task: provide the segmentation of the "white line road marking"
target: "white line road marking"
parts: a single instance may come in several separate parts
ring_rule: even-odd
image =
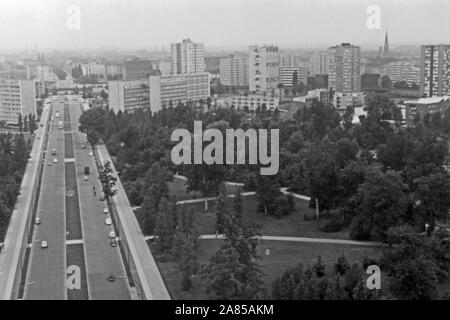
[[[83,244],[83,239],[74,239],[72,240],[67,240],[65,241],[66,245],[81,244]]]

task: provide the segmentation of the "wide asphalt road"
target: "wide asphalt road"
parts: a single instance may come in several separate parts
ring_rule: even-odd
[[[109,233],[113,227],[105,224],[105,219],[110,215],[102,213],[106,202],[100,201],[98,192],[101,188],[93,157],[89,155],[90,150],[83,135],[78,131],[78,119],[81,114],[80,102],[72,101],[60,102],[63,98],[59,97],[53,108],[53,115],[59,110],[60,118],[53,118],[53,130],[49,137],[46,163],[43,173],[43,177],[37,212],[42,222],[34,230],[30,259],[25,287],[25,299],[109,299],[131,299],[130,291],[119,249],[110,245]],[[84,167],[90,167],[89,181],[84,181]],[[48,249],[41,248],[41,240],[48,241]],[[58,123],[61,119],[65,122],[64,129],[58,129]],[[54,147],[57,151],[57,156],[52,156],[51,151]],[[114,275],[115,281],[108,281],[109,274]],[[53,157],[58,157],[58,163],[53,163]],[[95,186],[97,194],[93,195],[93,186]],[[46,165],[51,161],[51,166]]]

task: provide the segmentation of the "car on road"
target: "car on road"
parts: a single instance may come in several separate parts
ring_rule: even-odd
[[[116,237],[116,235],[114,231],[110,231],[109,233],[109,237],[112,239],[115,239]]]
[[[91,152],[93,151],[89,152],[89,156],[93,156],[93,152]]]
[[[104,207],[103,212],[104,214],[108,214],[109,213],[109,209],[106,207]]]
[[[38,225],[41,223],[40,219],[41,218],[37,217],[35,219],[35,224]]]
[[[112,223],[111,219],[109,218],[108,217],[105,221],[106,226],[107,225],[111,225]]]
[[[48,162],[48,166],[51,166],[51,162]]]
[[[88,181],[89,177],[88,179],[88,176],[84,176],[84,181]]]
[[[45,240],[41,242],[41,248],[46,249],[44,248],[48,248],[48,245],[47,240],[46,242]]]
[[[56,158],[54,158],[53,162],[56,163],[58,162],[58,159]]]
[[[86,147],[85,144],[82,144],[81,147],[83,149],[87,148]]]
[[[110,275],[109,273],[107,279],[110,283],[111,282],[115,281],[115,276],[114,275],[110,273]]]
[[[103,192],[101,192],[99,199],[101,201],[105,201],[105,196]]]
[[[117,245],[117,240],[115,239],[111,239],[110,244],[112,247],[116,247]]]

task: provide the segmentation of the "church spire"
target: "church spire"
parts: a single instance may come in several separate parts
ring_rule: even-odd
[[[385,56],[385,57],[389,55],[389,49],[388,32],[386,28],[385,38],[384,47],[383,55]]]

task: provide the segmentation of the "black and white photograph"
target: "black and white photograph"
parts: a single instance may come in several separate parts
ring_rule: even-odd
[[[356,306],[364,300],[392,301],[407,300],[450,300],[450,0],[0,0],[0,300],[30,301],[97,300],[145,300],[159,312],[155,319],[220,319],[235,318],[298,319],[298,309],[316,300],[325,306],[340,306],[339,299]]]

